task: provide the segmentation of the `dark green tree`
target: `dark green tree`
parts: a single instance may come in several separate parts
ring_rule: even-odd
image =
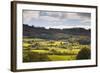
[[[81,49],[76,58],[77,59],[79,60],[84,59],[90,59],[91,57],[91,50],[88,48],[85,48]]]

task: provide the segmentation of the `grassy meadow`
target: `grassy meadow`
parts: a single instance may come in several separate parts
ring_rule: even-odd
[[[77,41],[85,39],[84,38],[82,35],[81,37],[77,39],[74,37],[69,38],[65,39],[53,40],[48,39],[32,38],[24,37],[23,40],[23,62],[34,62],[49,61],[67,61],[74,60],[78,60],[77,55],[78,57],[79,52],[83,49],[90,49],[90,45],[88,44],[83,44]],[[87,58],[82,58],[85,59],[89,59]]]

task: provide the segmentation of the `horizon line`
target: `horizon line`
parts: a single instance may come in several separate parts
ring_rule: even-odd
[[[61,29],[61,30],[65,29],[69,29],[78,28],[82,28],[86,30],[90,30],[91,28],[79,27],[80,26],[74,27],[75,26],[71,27],[73,26],[67,28],[66,26],[66,28],[62,28],[52,27],[47,27],[37,26],[25,24],[22,25],[27,25],[33,27],[39,28],[52,29]]]

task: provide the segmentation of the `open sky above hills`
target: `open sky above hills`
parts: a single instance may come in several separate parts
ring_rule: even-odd
[[[70,12],[63,12],[49,11],[41,11],[27,10],[23,10],[23,24],[27,24],[31,26],[34,25],[32,26],[39,27],[45,27],[46,29],[53,28],[60,28],[58,29],[68,28],[81,27],[82,28],[89,29],[91,26],[91,14],[89,13],[84,13]]]

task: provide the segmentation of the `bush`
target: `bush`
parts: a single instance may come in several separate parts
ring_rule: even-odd
[[[26,52],[28,53],[24,53],[23,62],[35,62],[46,61],[50,61],[50,60],[46,54],[41,54],[34,52]]]
[[[77,59],[79,60],[84,59],[90,59],[91,57],[91,50],[88,48],[85,48],[81,49],[76,58]]]

